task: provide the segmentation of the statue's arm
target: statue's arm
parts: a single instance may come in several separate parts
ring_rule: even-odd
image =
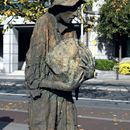
[[[73,86],[70,86],[60,81],[50,81],[45,79],[41,81],[39,85],[40,88],[45,88],[58,90],[67,91],[72,91],[74,89]]]
[[[58,90],[66,91],[70,91],[74,90],[79,87],[80,87],[81,84],[84,80],[84,72],[81,72],[77,77],[76,81],[78,82],[72,82],[74,81],[66,83],[61,81],[48,80],[44,79],[40,81],[39,87],[42,88],[46,88]]]
[[[25,76],[25,82],[28,88],[31,89],[45,89],[43,88],[52,89],[66,91],[71,91],[76,88],[76,86],[72,84],[68,84],[61,81],[48,80],[44,78],[45,79],[41,79],[40,76],[38,79],[36,72],[38,71],[34,71],[34,68],[32,66],[28,67],[30,66],[26,67]]]
[[[58,90],[67,91],[71,91],[76,88],[76,85],[62,82],[62,81],[49,80],[45,77],[47,76],[39,76],[41,75],[41,71],[39,67],[41,65],[38,65],[39,63],[32,65],[32,64],[28,62],[28,59],[27,62],[25,70],[25,80],[26,86],[30,89],[43,89],[45,88]],[[42,66],[43,68],[45,67],[43,66]]]
[[[39,87],[40,79],[39,75],[41,74],[39,74],[40,70],[38,69],[41,69],[37,66],[40,66],[35,64],[34,65],[30,63],[28,63],[28,60],[26,65],[25,72],[25,85],[30,89],[38,89]]]

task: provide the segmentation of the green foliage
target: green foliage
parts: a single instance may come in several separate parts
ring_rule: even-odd
[[[1,7],[3,8],[0,8],[0,15],[5,16],[3,17],[16,16],[14,17],[19,16],[21,16],[25,18],[25,20],[33,21],[36,22],[37,18],[38,18],[43,14],[46,12],[46,7],[45,9],[44,4],[42,0],[34,0],[34,2],[29,2],[29,0],[19,0],[16,2],[11,1],[13,0],[4,0]]]
[[[84,4],[83,5],[82,7],[84,14],[90,14],[88,15],[90,16],[86,15],[84,19],[81,15],[81,21],[84,25],[84,29],[88,32],[91,32],[94,26],[95,21],[96,21],[95,17],[92,12],[93,11],[90,11],[93,5],[93,3],[99,1],[97,0],[86,0],[88,1]]]
[[[113,70],[113,68],[116,63],[115,61],[104,59],[96,59],[96,63],[95,61],[96,65],[96,69],[101,70]]]
[[[24,17],[25,22],[28,21],[33,21],[35,23],[38,18],[44,14],[47,10],[48,9],[44,6],[47,5],[49,6],[54,0],[35,0],[32,2],[31,2],[28,0],[17,0],[17,2],[14,2],[14,0],[2,0],[4,1],[0,1],[0,15],[4,16],[1,18],[0,19],[0,24],[7,18],[11,16],[12,18],[9,22],[9,24],[8,22],[9,27],[15,23],[15,20],[14,19],[19,16]],[[78,17],[82,20],[81,21],[83,21],[84,27],[88,29],[88,28],[92,28],[94,24],[93,25],[94,19],[93,17],[87,18],[86,19],[88,20],[83,20],[84,19],[80,17]],[[88,6],[92,6],[92,3],[98,0],[87,0],[83,7],[83,10],[86,11]],[[89,21],[89,23],[87,22],[85,21]]]
[[[116,37],[115,36],[119,38],[120,37],[124,35],[130,35],[130,1],[128,0],[105,0],[105,5],[104,3],[100,10],[100,17],[98,21],[97,30],[98,34],[100,37],[104,37],[109,40],[112,40]]]
[[[37,19],[47,11],[47,8],[45,8],[46,3],[50,4],[51,3],[55,0],[35,0],[32,2],[31,2],[28,0],[17,0],[17,2],[13,2],[13,0],[3,0],[3,2],[0,1],[0,15],[7,17],[12,16],[21,16],[25,18],[25,20],[27,20],[31,21],[36,22]],[[88,5],[92,6],[92,4],[94,1],[98,1],[96,0],[88,0],[86,3],[87,7]]]
[[[26,22],[27,21],[36,22],[37,19],[44,14],[47,10],[47,8],[45,8],[44,3],[48,0],[35,0],[32,2],[31,2],[28,0],[17,0],[17,2],[13,0],[2,0],[4,1],[0,1],[0,15],[3,17],[0,17],[0,24],[4,21],[9,17],[12,19],[7,22],[8,27],[3,30],[3,33],[10,28],[14,26],[12,25],[16,22],[15,21],[18,17],[19,16],[24,17],[25,24]]]

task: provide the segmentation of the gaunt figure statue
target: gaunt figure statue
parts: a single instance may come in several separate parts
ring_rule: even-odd
[[[72,91],[78,89],[83,81],[93,77],[94,69],[94,62],[91,54],[87,47],[81,44],[78,39],[77,33],[79,28],[71,23],[71,21],[76,14],[76,11],[80,5],[85,1],[81,0],[65,0],[67,1],[59,0],[55,0],[53,6],[49,8],[48,12],[42,16],[38,19],[34,28],[33,33],[31,38],[30,47],[27,53],[26,60],[25,78],[27,87],[30,91],[31,98],[29,104],[29,130],[78,130],[77,123],[77,118],[76,111],[74,103],[72,96]]]

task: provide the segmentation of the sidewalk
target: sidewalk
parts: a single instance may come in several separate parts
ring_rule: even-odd
[[[118,81],[117,79],[117,75],[115,71],[97,71],[97,76],[95,78],[87,80],[84,82],[81,89],[91,89],[96,90],[94,89],[98,90],[96,89],[103,90],[122,91],[130,91],[130,75],[120,75],[119,73],[118,77]]]
[[[10,74],[0,73],[0,81],[2,86],[5,82],[6,83],[5,86],[8,87],[6,86],[10,87],[14,86],[15,88],[16,84],[15,83],[10,81],[11,80],[20,80],[24,81],[25,77],[24,76],[24,71],[16,71]],[[0,117],[0,130],[29,130],[29,129],[27,124],[12,122],[14,121],[10,122],[8,121],[6,122],[2,121],[2,117]],[[24,86],[22,85],[21,85],[22,88]],[[20,87],[20,86],[16,86],[19,87]],[[1,92],[3,92],[2,90]]]
[[[24,80],[25,78],[25,76],[24,71],[15,71],[12,73],[0,73],[0,80],[5,79],[13,79],[11,80],[16,79]]]
[[[118,76],[118,80],[117,78],[117,74],[113,71],[99,71],[97,72],[97,76],[95,76],[95,78],[87,80],[86,82],[85,80],[85,83],[93,85],[102,85],[100,84],[104,85],[108,86],[106,85],[120,86],[125,85],[126,86],[130,86],[130,75],[123,75],[119,74]]]
[[[87,80],[81,85],[84,86],[80,88],[91,89],[99,87],[107,87],[111,88],[118,89],[118,90],[124,88],[124,87],[128,89],[130,89],[130,75],[118,75],[119,79],[117,81],[117,75],[115,71],[102,71],[96,70],[97,74],[95,77],[95,78]],[[24,81],[25,79],[24,71],[16,71],[10,74],[0,74],[0,88],[3,92],[4,88],[5,87],[1,88],[1,86],[6,86],[6,90],[7,88],[7,87],[12,91],[13,88],[15,87],[19,88],[19,90],[25,89]],[[14,81],[17,80],[17,83]]]
[[[116,80],[117,75],[115,71],[104,71],[96,70],[97,75],[95,76],[96,77],[87,81],[91,81],[91,80],[95,82],[102,82],[100,81],[109,82],[109,81],[116,82],[130,82],[130,75],[123,75],[119,74],[119,76],[118,74],[119,80]],[[0,73],[0,80],[5,79],[23,79],[24,81],[25,77],[24,71],[15,71],[12,73],[7,74],[3,73]]]
[[[28,125],[27,124],[13,123],[12,122],[7,125],[6,124],[6,122],[0,122],[0,130],[29,130]],[[1,126],[5,125],[6,125],[5,127],[1,129]]]
[[[113,71],[97,71],[97,76],[95,78],[85,81],[82,86],[83,89],[108,89],[106,90],[110,89],[113,90],[111,89],[118,91],[122,91],[126,90],[126,87],[128,91],[130,87],[130,75],[119,75],[119,80],[116,80],[116,73]],[[7,122],[2,122],[2,120],[0,120],[0,130],[29,130],[28,127],[28,125],[24,123],[25,124],[21,123]],[[15,72],[11,74],[0,74],[0,79],[2,82],[5,78],[7,81],[14,80],[22,80],[23,83],[24,79],[24,71],[18,71],[16,72]],[[13,86],[6,85],[11,88]],[[19,86],[15,85],[12,89],[15,87],[17,87]],[[23,86],[21,83],[21,86],[18,87],[21,87],[23,87],[24,83]]]

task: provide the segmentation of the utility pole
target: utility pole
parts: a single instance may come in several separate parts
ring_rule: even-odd
[[[84,27],[83,20],[84,16],[83,9],[83,5],[81,5],[81,34],[80,39],[81,37],[81,43],[84,43]]]

